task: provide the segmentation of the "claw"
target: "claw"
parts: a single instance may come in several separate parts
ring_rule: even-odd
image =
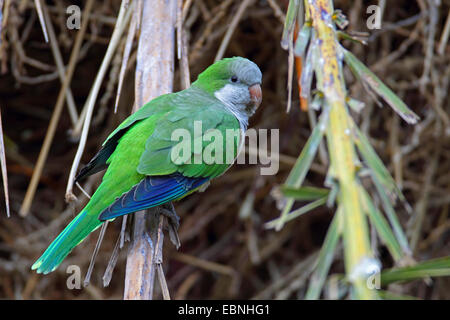
[[[171,242],[175,245],[177,249],[179,248],[181,244],[179,239],[177,230],[178,230],[180,222],[180,217],[177,215],[173,205],[171,202],[162,205],[158,207],[160,213],[168,218],[168,223],[169,235]]]

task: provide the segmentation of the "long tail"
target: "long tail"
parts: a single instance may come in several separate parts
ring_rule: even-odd
[[[76,246],[80,243],[93,231],[100,226],[102,222],[98,220],[97,215],[88,214],[86,208],[80,212],[72,221],[57,237],[37,261],[33,264],[32,269],[38,271],[36,272],[46,274],[55,270],[63,260],[72,250]]]

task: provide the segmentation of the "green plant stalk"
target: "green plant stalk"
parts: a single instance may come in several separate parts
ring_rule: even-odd
[[[304,214],[309,212],[314,209],[323,205],[327,203],[327,197],[323,197],[319,199],[291,212],[284,216],[278,218],[274,220],[270,221],[265,224],[265,228],[269,229],[271,228],[275,228],[280,222],[281,219],[283,223],[283,225],[288,222]]]
[[[381,299],[386,300],[421,300],[419,298],[407,295],[393,293],[388,291],[382,290],[378,290],[379,295]]]
[[[290,34],[294,31],[295,20],[297,15],[300,0],[290,0],[284,26],[281,43],[281,47],[286,50],[288,49],[289,43]]]
[[[365,258],[372,257],[367,224],[358,193],[359,184],[356,178],[355,149],[349,130],[350,126],[348,113],[345,104],[346,93],[340,72],[341,68],[338,57],[336,36],[332,20],[333,8],[330,0],[305,1],[306,8],[310,13],[318,41],[317,46],[317,55],[318,66],[315,66],[318,88],[323,92],[326,102],[330,108],[330,115],[327,137],[330,154],[332,172],[339,184],[338,202],[343,211],[343,217],[344,225],[343,232],[346,274],[351,275]],[[353,278],[354,298],[359,299],[373,299],[377,297],[375,292],[367,287],[363,276]]]
[[[446,269],[424,270],[412,271],[408,273],[404,272],[403,274],[392,272],[382,274],[381,279],[381,285],[386,285],[395,282],[403,282],[420,279],[421,278],[450,276],[450,269],[446,267]]]
[[[360,195],[364,202],[364,208],[366,212],[376,229],[381,239],[385,243],[393,258],[397,262],[401,261],[404,256],[401,246],[397,240],[388,223],[384,217],[379,210],[375,206],[371,200],[369,194],[361,186],[360,191]]]
[[[289,187],[298,188],[302,185],[316,153],[324,134],[324,132],[328,122],[328,108],[325,108],[321,115],[318,123],[311,134],[308,140],[290,173],[286,181],[285,185]],[[293,198],[288,198],[285,206],[281,214],[276,227],[275,228],[278,232],[284,226],[285,220],[295,201]]]
[[[421,262],[413,266],[404,267],[400,268],[395,268],[386,270],[381,273],[381,285],[387,285],[396,282],[404,282],[429,277],[450,276],[450,256],[446,256],[448,257],[439,258],[427,261]]]
[[[294,188],[286,186],[281,186],[281,193],[288,198],[293,198],[296,200],[303,201],[307,201],[316,200],[323,197],[327,197],[331,191],[328,189],[312,187],[308,187]]]

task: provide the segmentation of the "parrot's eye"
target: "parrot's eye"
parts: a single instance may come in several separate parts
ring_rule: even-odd
[[[232,76],[230,80],[232,81],[230,82],[236,83],[238,81],[238,77],[234,75],[235,76]]]

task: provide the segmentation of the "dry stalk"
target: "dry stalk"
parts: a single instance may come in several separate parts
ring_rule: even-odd
[[[176,14],[176,0],[165,1],[147,0],[143,4],[140,28],[141,29],[139,41],[135,80],[135,110],[147,102],[158,96],[172,91],[173,83],[175,30]],[[163,235],[162,226],[163,218],[155,207],[147,212],[142,211],[134,214],[134,231],[127,257],[124,299],[129,300],[147,300],[153,298],[154,279],[157,269],[164,298],[169,298],[167,287],[165,283],[164,273],[160,270],[162,262],[162,247]],[[147,230],[147,219],[151,230]]]
[[[65,94],[72,78],[81,46],[87,27],[89,19],[88,20],[93,4],[93,0],[88,0],[82,16],[86,17],[82,22],[81,27],[77,35],[71,55],[66,73],[65,80],[60,90],[50,122],[44,142],[42,147],[29,185],[26,192],[25,197],[19,212],[21,216],[26,216],[30,209],[37,187],[39,181],[42,173],[43,167],[46,161],[51,144],[54,137],[64,103]]]

